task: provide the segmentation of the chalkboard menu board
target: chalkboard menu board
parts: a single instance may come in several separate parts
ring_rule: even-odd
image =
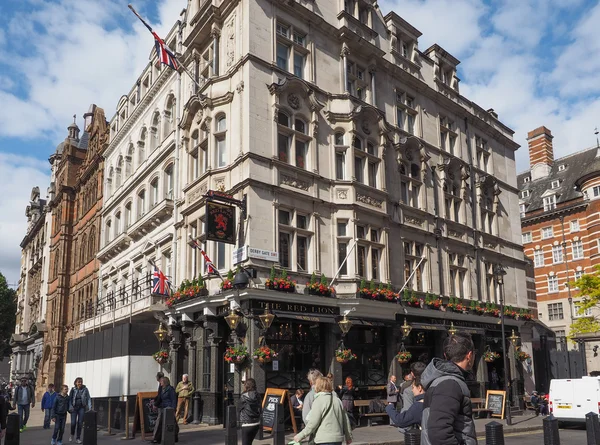
[[[492,390],[486,392],[486,409],[490,410],[492,417],[498,417],[502,419],[504,418],[505,403],[506,397],[506,391],[490,391]]]
[[[275,421],[275,406],[281,403],[282,396],[278,395],[267,395],[264,403],[264,407],[262,413],[262,421],[263,427],[273,428]]]
[[[291,421],[294,433],[297,433],[297,427],[290,398],[287,389],[267,388],[263,399],[261,419],[262,426],[265,430],[269,431],[273,429],[276,420],[275,417],[275,407],[278,403],[281,409],[286,410],[286,405],[289,410],[289,414]]]
[[[157,392],[142,392],[137,394],[134,418],[133,435],[138,431],[142,433],[142,439],[145,440],[145,435],[148,433],[152,433],[158,417],[158,410],[154,403],[154,400],[157,395]]]

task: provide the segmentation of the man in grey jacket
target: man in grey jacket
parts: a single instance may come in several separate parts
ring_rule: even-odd
[[[405,412],[413,405],[414,401],[414,396],[412,388],[412,385],[402,391],[401,397],[402,399],[402,407],[401,412]],[[411,380],[415,380],[416,378],[420,378],[426,367],[425,363],[419,361],[412,363],[410,367],[411,371]]]

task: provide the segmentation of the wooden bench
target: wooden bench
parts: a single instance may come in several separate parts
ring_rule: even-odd
[[[359,414],[359,418],[357,423],[360,424],[360,420],[363,418],[367,418],[367,423],[368,427],[371,427],[373,418],[388,418],[389,420],[389,416],[386,411],[379,413],[369,413],[368,411],[372,400],[376,400],[374,399],[370,400],[354,400],[354,407],[358,408]]]
[[[539,405],[538,407],[536,407],[534,406],[531,401],[531,396],[524,396],[523,399],[526,411],[528,410],[532,410],[537,415],[539,415],[540,411]]]
[[[471,400],[472,406],[473,404],[472,412],[475,416],[476,413],[478,418],[482,418],[482,416],[484,416],[483,418],[489,418],[491,414],[491,410],[485,408],[485,399],[479,398],[472,398]]]

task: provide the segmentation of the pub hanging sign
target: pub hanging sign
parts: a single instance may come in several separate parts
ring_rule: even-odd
[[[206,206],[207,223],[206,226],[206,239],[209,240],[231,244],[236,244],[235,228],[236,220],[236,209],[234,206],[221,204],[211,201],[207,201]]]

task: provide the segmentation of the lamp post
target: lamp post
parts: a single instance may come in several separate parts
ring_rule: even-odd
[[[504,388],[506,395],[506,399],[505,403],[508,405],[506,411],[506,419],[507,425],[512,425],[511,415],[510,391],[509,375],[508,360],[506,352],[505,325],[504,304],[504,293],[503,288],[504,284],[503,279],[506,274],[506,272],[501,264],[497,264],[494,268],[494,278],[499,289],[500,308],[501,326],[501,334],[504,370]]]

